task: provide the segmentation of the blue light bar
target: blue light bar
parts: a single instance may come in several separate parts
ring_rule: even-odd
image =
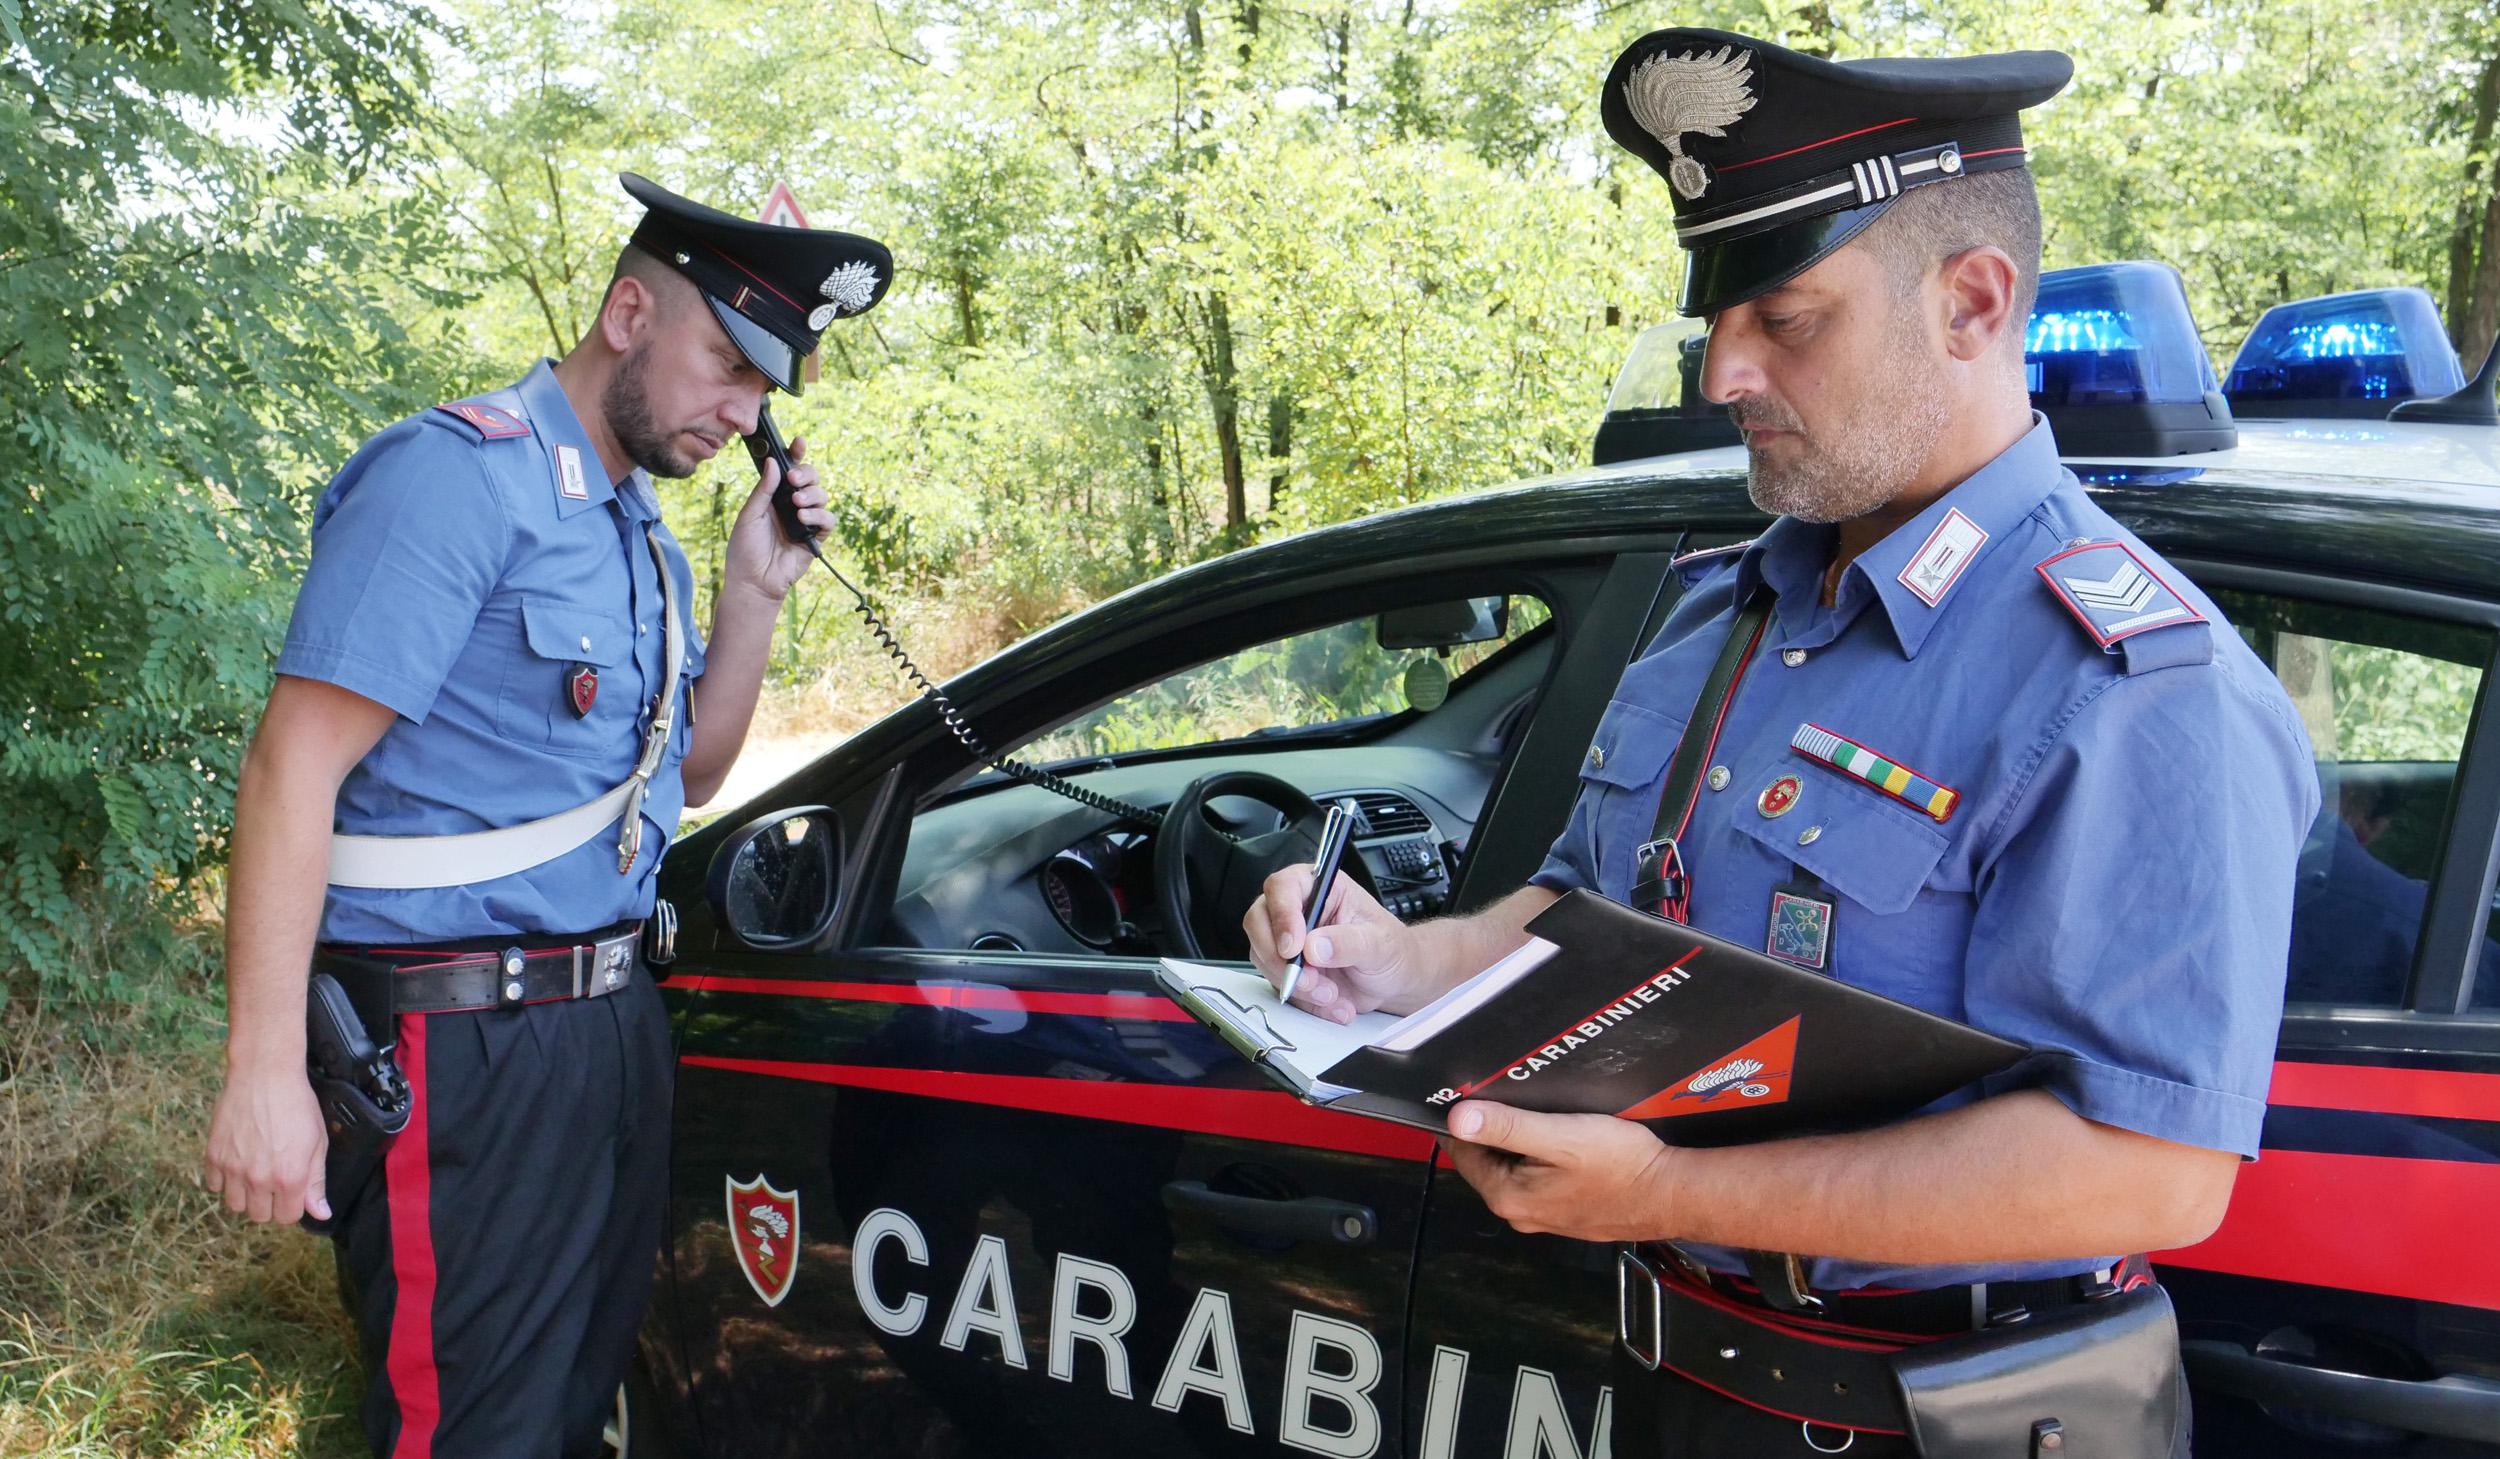
[[[2450,394],[2464,387],[2464,373],[2426,290],[2407,287],[2350,292],[2277,305],[2262,316],[2234,360],[2224,389],[2235,410],[2253,416],[2316,418],[2381,418],[2400,400]]]
[[[2130,457],[2169,456],[2226,449],[2236,444],[2236,429],[2195,327],[2180,275],[2166,264],[2137,260],[2044,272],[2025,334],[2025,362],[2033,405],[2048,417],[2063,453]]]

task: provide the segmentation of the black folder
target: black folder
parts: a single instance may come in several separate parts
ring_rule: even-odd
[[[1530,922],[1524,947],[1404,1019],[1375,1012],[1343,1027],[1277,1002],[1264,977],[1166,959],[1158,976],[1167,993],[1281,1085],[1312,1104],[1442,1132],[1448,1106],[1469,1096],[1540,1111],[1605,1113],[1641,1121],[1671,1144],[1714,1145],[1869,1126],[1899,1118],[1958,1088],[2011,1067],[2030,1052],[2023,1046],[1702,932],[1575,889]]]

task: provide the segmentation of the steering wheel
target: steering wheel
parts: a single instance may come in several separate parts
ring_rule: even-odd
[[[1289,782],[1261,772],[1235,770],[1203,776],[1188,784],[1167,810],[1155,839],[1153,866],[1157,898],[1168,942],[1188,959],[1246,959],[1250,950],[1241,922],[1271,874],[1289,865],[1314,861],[1326,811]],[[1208,802],[1238,796],[1275,810],[1287,820],[1282,829],[1237,839],[1209,819]],[[1369,872],[1349,849],[1340,869],[1372,891]]]

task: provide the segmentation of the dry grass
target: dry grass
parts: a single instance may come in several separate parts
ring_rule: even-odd
[[[362,1447],[351,1416],[359,1386],[351,1331],[338,1305],[327,1244],[293,1229],[255,1230],[229,1215],[194,1183],[201,1138],[219,1073],[218,1004],[204,993],[205,929],[195,966],[164,972],[162,997],[115,1009],[48,1005],[22,992],[0,1010],[0,1456],[250,1456],[354,1454]]]

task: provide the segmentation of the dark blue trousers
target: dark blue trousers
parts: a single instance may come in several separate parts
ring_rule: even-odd
[[[537,1003],[516,1009],[397,1016],[398,1061],[414,1096],[408,1127],[363,1157],[333,1155],[327,1180],[342,1293],[356,1318],[367,1379],[362,1421],[376,1459],[567,1459],[595,1454],[635,1344],[663,1235],[673,1063],[664,1008],[646,969],[606,998]]]

